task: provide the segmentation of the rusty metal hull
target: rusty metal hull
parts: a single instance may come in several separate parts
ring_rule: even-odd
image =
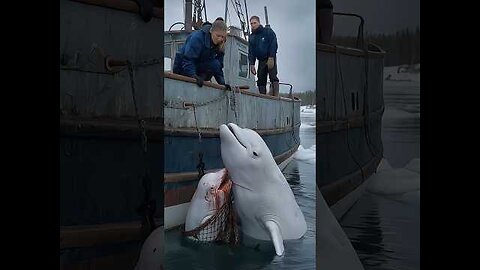
[[[383,155],[383,147],[381,135],[381,122],[384,110],[383,91],[383,60],[384,52],[376,46],[370,46],[368,51],[323,44],[317,44],[317,153],[319,162],[317,166],[317,185],[329,206],[333,206],[362,184],[368,177],[374,173]]]
[[[134,269],[145,233],[142,223],[143,215],[139,210],[146,198],[142,178],[147,170],[152,183],[150,197],[156,200],[156,210],[154,214],[158,226],[163,224],[163,188],[161,167],[163,154],[163,143],[161,133],[163,124],[162,93],[162,83],[163,58],[162,53],[163,37],[160,33],[163,29],[163,12],[158,6],[154,7],[152,18],[146,23],[139,14],[140,9],[135,1],[61,0],[60,5],[60,89],[59,93],[60,105],[60,269]],[[138,119],[144,119],[148,141],[148,151],[144,155]],[[131,63],[133,77],[130,73],[126,63]]]

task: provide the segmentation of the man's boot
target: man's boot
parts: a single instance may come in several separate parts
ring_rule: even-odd
[[[266,94],[266,86],[258,86],[259,90],[259,93],[262,94]]]
[[[279,96],[279,82],[273,82],[273,94],[271,95],[275,96]]]

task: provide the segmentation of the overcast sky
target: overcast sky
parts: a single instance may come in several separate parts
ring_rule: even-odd
[[[256,15],[260,17],[261,24],[265,26],[265,21],[264,6],[267,6],[268,16],[271,27],[276,33],[278,45],[277,57],[278,61],[278,77],[280,81],[292,84],[294,92],[301,92],[315,89],[315,0],[303,0],[299,1],[283,0],[247,0],[247,9],[249,17]],[[177,0],[165,0],[165,31],[174,23],[180,21],[184,22],[183,5],[183,1]],[[206,0],[207,19],[211,21],[220,16],[224,18],[225,12],[225,0]],[[233,8],[231,0],[229,0],[229,15],[227,15],[227,24],[236,26],[240,28],[239,20]],[[181,25],[177,25],[172,29],[177,30],[181,28]],[[245,0],[240,0],[243,6]]]
[[[390,33],[407,28],[414,29],[420,26],[420,0],[331,0],[334,7],[334,12],[355,13],[362,16],[365,21],[365,30],[369,33]],[[352,35],[356,35],[358,24],[358,20],[342,18],[335,16],[335,34]]]
[[[264,6],[267,6],[270,25],[276,33],[279,47],[277,55],[278,61],[278,76],[281,82],[291,83],[294,87],[294,91],[299,92],[315,89],[315,0],[247,0],[248,16],[256,15],[260,17],[262,25],[265,25]],[[365,30],[369,33],[391,33],[406,28],[414,29],[420,26],[420,0],[331,0],[334,7],[334,12],[355,13],[361,15],[365,20]],[[175,22],[184,21],[184,1],[178,0],[165,0],[165,31]],[[334,34],[351,35],[356,35],[358,20],[335,16]],[[224,17],[225,11],[225,0],[206,0],[207,18],[211,21],[217,17]],[[229,15],[227,15],[227,24],[236,26],[240,28],[239,20],[232,6],[232,0],[228,0],[229,4]],[[177,25],[172,29],[180,29],[181,26]],[[244,0],[240,0],[243,6]]]

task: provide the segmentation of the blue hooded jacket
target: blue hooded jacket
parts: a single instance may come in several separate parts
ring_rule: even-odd
[[[255,65],[256,59],[261,60],[265,60],[271,57],[275,57],[277,52],[278,47],[276,35],[272,29],[268,27],[263,27],[261,24],[256,31],[252,32],[249,38],[249,57],[248,55],[250,65]]]
[[[192,77],[197,74],[204,72],[201,70],[196,69],[203,64],[213,61],[219,61],[221,69],[214,71],[223,77],[223,60],[224,54],[218,52],[211,39],[210,29],[212,25],[205,25],[199,30],[195,31],[188,36],[185,43],[176,54],[173,70],[175,71],[179,71],[180,74]]]

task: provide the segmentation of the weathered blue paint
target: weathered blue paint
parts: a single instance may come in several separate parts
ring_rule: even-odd
[[[323,162],[317,162],[317,183],[319,187],[323,187],[358,171],[362,169],[359,168],[367,165],[370,161],[378,156],[382,156],[383,152],[383,146],[381,142],[381,126],[379,122],[382,119],[377,119],[371,126],[369,130],[364,127],[346,129],[334,132],[324,133],[317,134],[317,149],[322,150],[317,152],[317,158]],[[367,132],[371,140],[370,147],[367,142]]]
[[[317,151],[318,161],[316,174],[317,184],[329,206],[332,205],[354,189],[373,173],[379,161],[383,156],[383,147],[381,137],[381,128],[384,105],[383,96],[383,59],[384,53],[381,49],[370,46],[371,51],[368,55],[363,51],[357,51],[347,48],[338,48],[332,45],[321,44],[317,46],[317,75],[316,86],[318,91],[316,96],[317,112],[316,117],[317,127],[335,126],[342,122],[341,128],[317,132]]]
[[[165,146],[165,158],[164,162],[165,173],[195,172],[199,163],[199,153],[203,153],[203,161],[205,164],[205,170],[216,169],[224,167],[221,157],[220,148],[220,137],[208,137],[202,138],[200,143],[198,136],[165,136],[164,140]],[[264,135],[263,138],[272,153],[273,157],[279,155],[289,150],[293,147],[300,141],[299,136],[299,126],[292,131],[284,133],[269,135]]]
[[[162,145],[158,143],[149,143],[146,159],[143,155],[140,140],[132,141],[105,139],[90,139],[74,137],[61,137],[60,142],[60,175],[61,179],[60,186],[60,226],[79,225],[89,225],[107,223],[138,221],[142,219],[137,209],[144,201],[144,189],[142,183],[142,178],[146,167],[152,182],[152,198],[156,200],[156,216],[159,218],[163,217],[163,184],[160,180],[163,174],[161,166],[163,155]]]

